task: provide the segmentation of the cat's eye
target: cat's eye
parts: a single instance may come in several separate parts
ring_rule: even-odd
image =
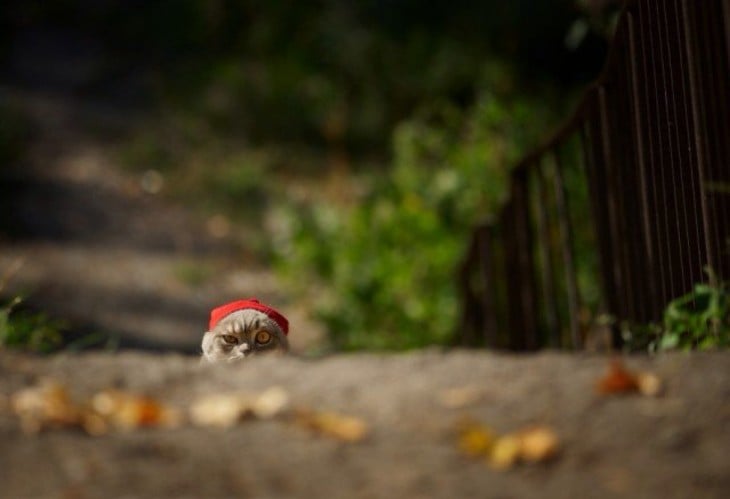
[[[261,344],[261,345],[266,344],[270,342],[272,338],[272,336],[269,332],[265,331],[261,331],[257,333],[255,337],[256,343]]]
[[[230,344],[236,344],[238,343],[238,339],[236,336],[232,335],[223,335],[222,337],[225,343]]]

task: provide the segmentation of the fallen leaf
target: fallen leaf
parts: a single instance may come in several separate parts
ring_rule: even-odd
[[[509,434],[500,437],[495,441],[488,456],[487,463],[493,468],[500,471],[509,469],[515,466],[521,457],[521,447],[520,440],[516,435]]]
[[[520,457],[527,462],[535,463],[547,461],[557,455],[559,448],[559,440],[556,433],[551,428],[544,426],[537,426],[524,429],[517,434],[520,441]]]
[[[264,391],[254,399],[251,409],[254,415],[260,419],[269,419],[278,415],[288,408],[289,404],[289,395],[282,387],[274,386]]]
[[[103,390],[81,405],[72,400],[66,386],[56,381],[44,379],[35,386],[20,390],[11,397],[11,408],[19,419],[23,430],[27,433],[36,433],[46,428],[77,427],[81,428],[91,435],[101,435],[109,432],[111,428],[127,430],[143,427],[176,427],[183,421],[180,412],[149,397],[141,396],[113,389]]]
[[[656,375],[652,373],[641,372],[636,375],[639,392],[643,395],[653,397],[660,396],[663,391],[663,384],[660,378]]]
[[[181,415],[179,411],[164,405],[154,399],[114,389],[110,389],[99,392],[91,398],[91,408],[102,418],[106,420],[116,427],[123,430],[130,430],[142,427],[177,427],[181,422]]]
[[[437,400],[441,406],[451,409],[459,409],[475,403],[481,398],[483,393],[481,389],[475,386],[463,386],[465,387],[460,387],[445,389],[438,393]]]
[[[224,428],[230,427],[237,423],[242,417],[249,402],[242,399],[241,394],[216,394],[206,396],[193,402],[189,409],[189,414],[191,422],[198,426],[208,426]]]
[[[637,392],[639,389],[638,381],[635,375],[624,368],[623,364],[620,360],[614,359],[610,363],[608,373],[599,380],[596,386],[598,393],[606,395],[609,394],[620,394]]]
[[[63,427],[77,425],[81,419],[80,410],[72,401],[65,386],[52,380],[44,379],[36,386],[20,390],[11,397],[11,408],[20,420],[23,431],[27,433],[36,433],[47,427]]]
[[[458,441],[458,446],[461,451],[469,456],[476,457],[482,455],[488,455],[495,441],[495,433],[489,428],[480,424],[472,422],[467,422],[462,424],[459,430]]]
[[[288,408],[289,402],[289,395],[282,387],[274,386],[257,395],[242,393],[228,393],[208,395],[193,402],[189,409],[190,420],[197,426],[210,426],[226,428],[232,426],[247,416],[252,416],[259,419],[270,419],[280,414]]]
[[[550,460],[558,454],[560,446],[557,434],[549,427],[542,425],[528,427],[502,435],[497,435],[487,426],[471,421],[459,422],[458,439],[458,446],[461,451],[469,456],[486,458],[486,462],[494,469],[501,471],[510,469],[520,463],[540,463]]]
[[[359,442],[365,439],[369,433],[369,427],[364,421],[356,417],[348,416],[333,412],[316,412],[305,409],[299,409],[296,414],[295,420],[299,425],[321,434],[332,437],[339,440],[351,443]]]
[[[95,436],[100,436],[109,433],[110,429],[110,424],[105,418],[92,410],[87,410],[82,413],[81,427],[90,435]]]
[[[620,394],[639,393],[646,396],[660,396],[663,390],[663,385],[659,377],[653,373],[645,372],[640,372],[634,373],[625,368],[622,362],[617,359],[613,359],[609,365],[609,369],[605,376],[599,380],[596,386],[597,392],[604,395],[613,394]]]

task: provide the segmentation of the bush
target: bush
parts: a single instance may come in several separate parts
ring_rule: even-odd
[[[386,174],[360,178],[364,193],[350,208],[323,203],[312,205],[288,205],[280,214],[284,230],[273,240],[281,270],[305,296],[315,296],[313,305],[328,328],[335,347],[341,349],[405,349],[449,342],[457,318],[458,306],[454,280],[457,263],[462,257],[469,230],[481,219],[493,213],[504,199],[508,168],[533,138],[531,123],[543,125],[547,114],[543,104],[514,99],[485,91],[471,111],[463,112],[447,104],[432,107],[397,127],[393,135],[393,164]]]
[[[62,327],[61,323],[48,318],[45,314],[17,308],[23,302],[19,296],[6,303],[0,306],[0,348],[6,347],[19,348],[33,352],[47,353],[56,350],[61,346],[63,339],[61,331]]]
[[[629,350],[647,350],[651,352],[671,350],[704,350],[730,347],[730,292],[725,283],[718,283],[713,273],[709,269],[710,283],[698,283],[691,292],[672,300],[664,309],[662,324],[632,325],[626,324],[623,328],[624,340]]]
[[[659,350],[676,349],[698,349],[702,350],[730,346],[730,295],[724,286],[701,283],[696,285],[692,292],[670,302],[665,310],[663,320],[663,333],[658,346]]]

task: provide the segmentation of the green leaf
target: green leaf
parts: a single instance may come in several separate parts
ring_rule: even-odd
[[[679,345],[680,339],[679,335],[675,334],[666,334],[661,337],[658,348],[660,350],[669,350],[676,349]]]

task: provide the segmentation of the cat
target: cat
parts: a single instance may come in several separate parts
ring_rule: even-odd
[[[287,336],[288,332],[288,321],[274,309],[265,305],[254,299],[236,301],[216,308],[211,313],[211,318],[209,328],[205,333],[202,340],[202,360],[211,363],[234,362],[257,354],[271,352],[286,353],[289,349]]]

